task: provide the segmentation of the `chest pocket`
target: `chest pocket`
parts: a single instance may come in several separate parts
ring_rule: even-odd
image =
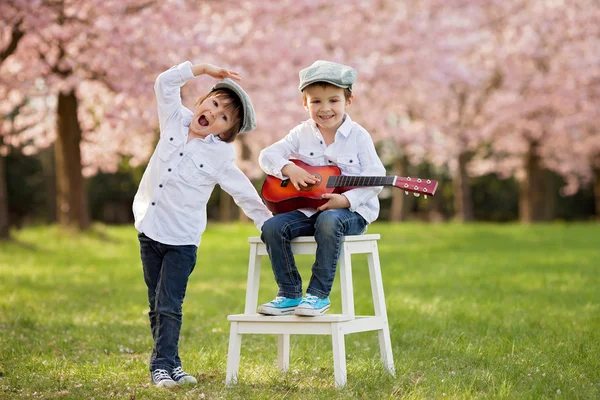
[[[168,161],[169,159],[179,147],[182,142],[175,137],[166,136],[161,138],[159,145],[158,151],[160,159],[164,161]]]
[[[316,148],[314,149],[303,149],[299,150],[298,155],[300,160],[310,165],[324,165],[324,153],[323,149]]]
[[[342,155],[338,156],[336,162],[340,168],[343,175],[359,175],[361,171],[361,167],[357,154],[352,154],[350,155]]]
[[[183,180],[190,185],[195,187],[202,186],[211,186],[217,183],[217,169],[209,163],[207,159],[201,156],[195,156],[184,161],[180,171],[180,175]]]

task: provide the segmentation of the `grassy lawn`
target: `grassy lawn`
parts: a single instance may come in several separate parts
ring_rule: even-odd
[[[224,387],[229,326],[226,315],[243,312],[248,254],[247,237],[258,235],[251,224],[209,224],[186,295],[180,352],[186,370],[199,377],[198,387],[163,390],[150,386],[147,365],[152,344],[147,319],[146,290],[142,276],[137,239],[133,228],[96,226],[92,233],[75,236],[60,232],[56,227],[29,228],[15,233],[13,242],[0,243],[0,398],[145,399],[211,399],[410,398],[527,398],[600,399],[600,224],[556,224],[527,227],[516,225],[469,225],[373,224],[368,233],[381,233],[380,253],[397,376],[393,378],[382,372],[376,332],[347,335],[348,386],[340,391],[334,387],[331,344],[329,336],[292,336],[291,369],[284,375],[277,371],[276,336],[244,335],[238,386]],[[353,257],[356,314],[372,313],[366,258]],[[267,260],[262,269],[259,303],[270,300],[277,292]],[[311,258],[303,255],[297,259],[306,283],[309,277]],[[338,279],[332,293],[332,314],[341,312]]]

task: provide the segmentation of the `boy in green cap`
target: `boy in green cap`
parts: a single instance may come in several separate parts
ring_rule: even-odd
[[[258,307],[258,312],[267,315],[288,315],[317,316],[327,311],[330,306],[329,295],[332,287],[344,235],[357,235],[365,232],[368,224],[377,219],[379,212],[379,202],[377,196],[383,189],[379,187],[354,188],[341,194],[333,193],[322,196],[329,201],[316,209],[302,209],[276,215],[264,224],[261,237],[269,254],[275,278],[279,289],[275,299]],[[297,190],[315,183],[313,175],[290,161],[290,156],[312,166],[337,165],[343,175],[362,176],[384,176],[386,171],[376,152],[371,136],[362,126],[352,120],[346,112],[354,100],[352,86],[356,79],[356,71],[351,67],[327,61],[317,61],[299,73],[303,104],[310,118],[294,128],[284,138],[263,150],[259,157],[260,166],[268,174],[281,179],[289,179]],[[302,279],[295,264],[290,242],[297,236],[314,236],[317,243],[316,259],[312,267],[312,275],[304,298],[302,288]]]

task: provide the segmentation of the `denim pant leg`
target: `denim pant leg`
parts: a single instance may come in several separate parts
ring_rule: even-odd
[[[178,344],[182,320],[182,306],[189,276],[194,268],[196,261],[197,246],[193,245],[180,246],[166,245],[155,241],[139,233],[140,248],[145,281],[148,289],[149,310],[149,317],[154,346],[150,360],[150,370],[163,369],[170,371],[174,368],[182,365],[178,353]]]
[[[368,224],[361,215],[348,209],[330,209],[317,214],[314,237],[317,243],[316,260],[312,267],[312,274],[307,293],[314,295],[320,298],[324,298],[328,297],[331,291],[336,271],[336,267],[340,256],[343,237],[346,235],[358,235],[364,233]]]
[[[270,258],[273,271],[278,287],[278,296],[282,296],[290,298],[298,298],[302,297],[302,280],[297,268],[291,248],[291,240],[299,236],[312,236],[314,233],[314,228],[315,218],[306,217],[302,212],[296,210],[291,212],[276,215],[265,222],[263,226],[261,238],[265,245]]]

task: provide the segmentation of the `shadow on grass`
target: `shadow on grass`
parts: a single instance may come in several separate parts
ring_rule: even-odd
[[[34,244],[18,239],[13,236],[12,236],[7,239],[0,241],[0,245],[2,244],[14,246],[21,249],[27,250],[33,252],[39,252],[40,248]]]

